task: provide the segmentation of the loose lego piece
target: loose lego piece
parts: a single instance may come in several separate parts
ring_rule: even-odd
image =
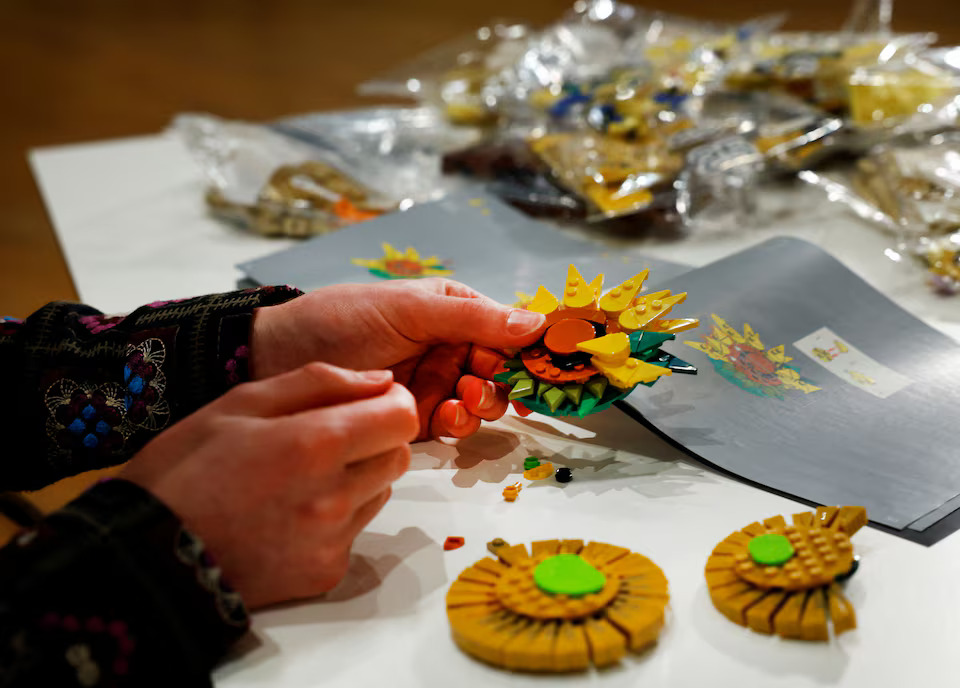
[[[523,467],[525,472],[540,465],[540,461],[537,457],[533,456],[529,456],[524,459]]]
[[[502,495],[505,501],[512,502],[516,500],[518,496],[519,492],[522,488],[522,486],[519,482],[512,485],[509,485],[503,489]]]
[[[556,481],[562,483],[566,483],[572,481],[572,474],[570,469],[566,467],[561,467],[556,470],[555,477]]]
[[[550,477],[553,473],[553,464],[549,462],[544,463],[524,471],[523,476],[525,479],[532,480],[542,480]]]
[[[457,549],[463,546],[465,541],[463,537],[455,536],[450,536],[446,538],[446,539],[442,548],[446,551]]]
[[[771,517],[760,523],[753,523],[731,534],[716,546],[707,561],[705,574],[712,601],[719,611],[736,623],[747,626],[758,632],[793,638],[824,641],[829,639],[828,618],[832,619],[835,634],[855,628],[856,620],[852,605],[842,594],[838,583],[851,575],[857,564],[849,538],[868,521],[864,507],[819,507],[816,512],[795,514],[790,525],[782,516]]]
[[[581,540],[551,540],[532,543],[530,555],[522,545],[512,546],[498,538],[487,545],[499,560],[485,558],[463,571],[447,593],[447,610],[454,640],[464,652],[496,666],[516,670],[544,672],[582,671],[592,664],[599,667],[617,663],[627,650],[640,652],[655,642],[664,623],[664,612],[668,599],[666,578],[655,564],[645,557],[621,547],[592,542],[585,546]]]
[[[546,330],[541,340],[523,349],[506,364],[507,372],[496,375],[495,380],[510,385],[509,398],[518,410],[535,411],[549,415],[576,415],[580,417],[609,408],[615,402],[624,398],[639,384],[652,385],[662,376],[675,372],[696,373],[695,367],[660,350],[658,344],[675,337],[675,333],[697,325],[694,319],[663,320],[672,307],[686,298],[686,293],[672,294],[666,290],[638,296],[648,271],[642,271],[602,296],[603,274],[588,283],[571,263],[561,297],[557,298],[541,285],[525,308],[546,314]]]

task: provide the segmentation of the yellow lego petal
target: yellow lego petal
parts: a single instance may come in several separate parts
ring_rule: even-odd
[[[395,249],[391,244],[385,242],[381,245],[384,252],[384,260],[398,260],[403,258],[403,254]]]
[[[538,289],[531,302],[527,305],[527,309],[533,311],[547,315],[555,311],[559,306],[559,300],[545,287],[541,285]]]
[[[634,358],[628,358],[624,364],[617,366],[607,364],[595,357],[591,361],[596,368],[614,385],[623,389],[627,389],[641,383],[651,382],[664,375],[671,375],[672,371],[664,367],[656,366]]]
[[[615,366],[624,364],[630,356],[630,344],[629,337],[626,333],[618,332],[582,342],[577,345],[577,350],[592,354],[594,358],[608,365]]]
[[[562,299],[563,306],[567,308],[582,308],[595,305],[596,301],[596,297],[593,289],[582,276],[574,265],[570,263],[567,278]]]
[[[634,298],[641,289],[650,271],[645,269],[633,277],[625,281],[618,286],[614,288],[600,299],[599,305],[606,313],[618,313],[624,310],[630,306]]]
[[[599,299],[602,293],[604,277],[604,275],[600,272],[589,285],[592,290],[593,290],[595,299]]]
[[[675,333],[691,329],[699,326],[700,322],[698,319],[658,319],[651,323],[644,329],[649,331],[663,333]]]
[[[636,299],[636,305],[620,314],[618,322],[621,328],[628,331],[643,329],[646,325],[669,312],[673,306],[684,301],[687,296],[686,292],[669,296],[665,296],[668,292],[658,292]]]
[[[418,262],[420,261],[420,257],[418,251],[412,247],[408,247],[403,257],[407,260]]]

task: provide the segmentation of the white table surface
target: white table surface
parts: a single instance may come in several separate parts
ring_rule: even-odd
[[[510,415],[454,446],[430,441],[415,446],[412,470],[396,484],[393,498],[357,541],[349,577],[324,599],[255,613],[253,640],[214,673],[217,686],[369,686],[528,685],[557,682],[610,686],[856,686],[955,685],[960,664],[955,658],[960,623],[960,535],[954,534],[929,549],[866,527],[853,539],[863,565],[846,587],[858,615],[859,628],[825,644],[790,641],[758,634],[730,623],[711,606],[703,578],[703,564],[715,543],[754,520],[806,510],[806,506],[727,479],[699,466],[619,412],[611,411],[571,423],[536,415],[523,419]],[[32,151],[30,159],[81,299],[108,312],[121,312],[151,301],[232,289],[239,274],[234,265],[288,246],[291,242],[247,235],[206,216],[202,200],[203,178],[179,143],[160,135]],[[603,541],[627,547],[651,557],[668,575],[671,593],[668,621],[657,647],[610,670],[564,678],[508,674],[462,656],[450,639],[444,606],[445,591],[461,570],[486,554],[485,543],[497,536],[515,544],[556,537]],[[740,234],[644,247],[651,255],[700,265],[781,233],[817,242],[902,306],[960,341],[960,302],[930,295],[918,274],[883,258],[886,239],[806,189],[789,200],[807,210]],[[562,486],[551,480],[528,485],[513,504],[501,499],[502,487],[521,479],[523,458],[532,454],[574,468],[574,481]],[[466,537],[465,547],[445,553],[441,545],[449,534]]]

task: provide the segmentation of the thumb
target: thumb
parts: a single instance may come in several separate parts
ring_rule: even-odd
[[[416,332],[415,339],[422,341],[468,342],[498,349],[523,347],[533,343],[541,336],[546,317],[542,314],[532,311],[504,306],[484,296],[466,297],[439,295],[430,295],[407,321],[405,329],[413,328]]]
[[[240,385],[224,395],[219,402],[221,412],[268,417],[292,414],[322,406],[330,406],[383,394],[393,383],[392,371],[386,370],[355,371],[320,362],[311,362],[302,367],[268,378]]]

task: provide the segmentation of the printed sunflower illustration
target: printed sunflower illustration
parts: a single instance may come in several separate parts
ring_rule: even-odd
[[[703,336],[703,342],[684,342],[689,346],[702,352],[708,356],[717,372],[729,381],[754,395],[784,399],[784,390],[797,390],[807,394],[821,389],[802,378],[798,368],[786,364],[794,359],[785,354],[783,344],[766,350],[758,334],[746,322],[742,334],[717,315],[712,314],[715,325],[711,333]]]
[[[675,372],[695,374],[697,368],[658,348],[662,343],[675,338],[675,333],[695,327],[700,323],[695,319],[664,319],[674,306],[685,301],[686,293],[672,294],[669,289],[638,296],[649,270],[642,271],[602,296],[603,274],[588,283],[574,265],[570,265],[560,300],[542,285],[529,301],[520,296],[524,308],[547,315],[547,329],[540,341],[523,349],[505,364],[507,371],[494,376],[496,380],[510,385],[509,398],[526,409],[554,416],[577,415],[581,417],[607,408],[616,401],[625,398],[639,383],[650,387],[662,376]]]
[[[843,594],[840,583],[850,577],[859,565],[849,538],[867,523],[866,509],[859,506],[818,507],[816,512],[795,513],[789,526],[782,515],[753,523],[731,534],[716,546],[707,561],[705,575],[711,598],[717,609],[732,621],[761,633],[778,635],[788,638],[822,641],[829,640],[828,618],[832,623],[833,631],[837,634],[856,628],[856,616],[852,605]]]
[[[639,652],[655,642],[664,623],[664,611],[669,598],[667,581],[659,567],[646,557],[622,547],[596,542],[585,545],[582,540],[552,540],[532,542],[530,554],[524,544],[511,546],[498,538],[487,545],[496,558],[484,558],[462,572],[451,586],[445,600],[454,640],[464,652],[491,664],[507,669],[546,672],[585,671],[591,664],[600,667],[616,663],[630,650]]]
[[[436,276],[451,276],[453,272],[446,263],[434,256],[421,260],[419,253],[413,247],[408,247],[405,252],[398,251],[390,243],[382,243],[384,255],[381,259],[352,259],[351,263],[367,268],[371,274],[384,279],[406,279]]]

